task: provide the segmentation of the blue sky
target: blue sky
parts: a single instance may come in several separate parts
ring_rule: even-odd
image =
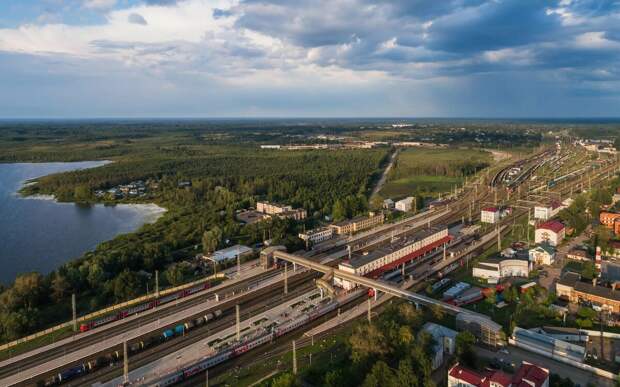
[[[390,0],[1,0],[0,5],[0,117],[196,117],[325,116],[570,117],[620,116],[620,0]]]

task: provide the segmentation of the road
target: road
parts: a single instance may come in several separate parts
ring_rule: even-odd
[[[550,370],[551,373],[555,373],[565,378],[567,377],[575,383],[583,387],[591,383],[596,386],[603,387],[611,387],[615,385],[612,380],[596,376],[594,374],[557,361],[516,347],[508,347],[508,354],[490,351],[479,347],[474,347],[478,355],[487,359],[501,359],[508,362],[513,363],[518,367],[523,361],[534,363]]]
[[[393,166],[394,163],[399,152],[398,148],[391,154],[389,163],[386,168],[385,168],[379,181],[378,181],[371,194],[371,197],[377,194],[385,184],[390,171]]]

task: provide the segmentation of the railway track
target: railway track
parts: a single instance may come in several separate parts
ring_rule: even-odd
[[[159,320],[163,317],[173,315],[186,308],[200,304],[206,301],[209,296],[204,294],[204,297],[198,297],[192,300],[190,304],[179,304],[162,314],[156,313],[151,313],[143,319],[138,319],[132,320],[125,324],[112,327],[99,333],[83,337],[81,340],[73,342],[69,345],[55,348],[32,356],[26,359],[21,360],[3,368],[0,374],[0,379],[5,378],[20,372],[22,370],[40,365],[50,360],[78,350],[92,346],[104,339],[119,335],[129,330],[136,329],[145,324]],[[244,300],[252,300],[254,293],[248,293],[243,298],[243,303],[237,300],[225,301],[220,305],[213,307],[206,308],[201,314],[208,311],[219,309],[223,311],[233,309],[235,304],[245,305],[249,302]],[[297,278],[301,278],[305,281],[312,277],[312,273],[303,273]],[[273,285],[278,288],[282,288],[282,280]],[[289,284],[297,280],[295,277],[289,278]],[[279,271],[272,271],[271,274],[275,275],[279,275]],[[162,330],[167,326],[162,325]],[[75,364],[70,362],[68,365]]]
[[[161,343],[136,354],[130,358],[130,369],[134,369],[150,362],[157,358],[180,349],[185,345],[209,336],[220,329],[230,327],[235,321],[234,303],[220,309],[224,312],[221,317],[211,323],[202,326],[189,331],[185,336],[179,337],[167,342]],[[249,316],[258,314],[271,307],[291,299],[313,287],[313,282],[307,280],[317,273],[306,272],[301,276],[289,279],[289,293],[284,297],[281,284],[277,283],[258,298],[256,297],[249,298],[246,302],[240,303],[243,316]],[[56,374],[61,370],[116,351],[122,352],[122,345],[119,344],[99,351],[95,351],[89,356],[79,361],[66,364],[61,368],[54,369],[22,383],[18,383],[17,386],[34,386],[38,381],[43,380]],[[115,366],[102,368],[92,373],[86,374],[81,378],[72,380],[62,385],[67,386],[82,386],[87,383],[111,379],[119,375],[113,376],[106,379],[108,375],[115,375],[114,372],[122,372],[123,361],[117,362]],[[163,325],[156,332],[147,333],[128,342],[128,346],[136,342],[156,336],[172,325]],[[189,320],[204,314],[202,312],[186,320]]]

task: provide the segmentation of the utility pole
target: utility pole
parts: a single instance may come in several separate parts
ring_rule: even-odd
[[[531,213],[531,208],[528,208],[528,219],[526,227],[527,233],[527,237],[528,249],[530,246],[530,231]]]
[[[370,296],[367,300],[367,307],[368,305],[367,314],[367,319],[370,324],[371,322],[371,299]]]
[[[236,337],[237,341],[240,341],[240,308],[239,304],[237,304],[235,305],[236,317]]]
[[[287,266],[288,268],[288,262],[285,262],[284,267],[284,294],[287,295],[288,293],[288,271]]]
[[[500,231],[499,227],[496,227],[497,237],[497,245],[498,251],[501,251],[501,240]]]
[[[209,371],[207,368],[206,373],[205,380],[206,378],[205,385],[207,387],[209,387]]]
[[[124,370],[123,368],[124,382],[128,384],[129,379],[128,378],[128,370],[129,372],[128,363],[128,356],[127,345],[127,341],[123,341],[123,352]]]
[[[76,296],[74,292],[72,295],[72,313],[73,327],[73,331],[76,332],[77,332],[77,321],[76,302]]]
[[[157,269],[155,272],[155,294],[156,298],[159,298],[159,272]]]
[[[296,344],[295,340],[292,341],[293,355],[293,374],[296,375],[297,373],[297,363],[296,348]]]
[[[238,278],[241,274],[241,270],[240,255],[239,247],[237,247],[237,272]]]

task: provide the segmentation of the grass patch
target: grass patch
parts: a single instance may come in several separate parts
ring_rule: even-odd
[[[383,197],[397,197],[415,194],[430,195],[439,192],[449,192],[454,185],[462,183],[465,177],[474,174],[478,171],[491,165],[493,159],[491,153],[482,150],[470,149],[442,149],[410,148],[401,151],[388,177],[388,181],[379,194]]]

